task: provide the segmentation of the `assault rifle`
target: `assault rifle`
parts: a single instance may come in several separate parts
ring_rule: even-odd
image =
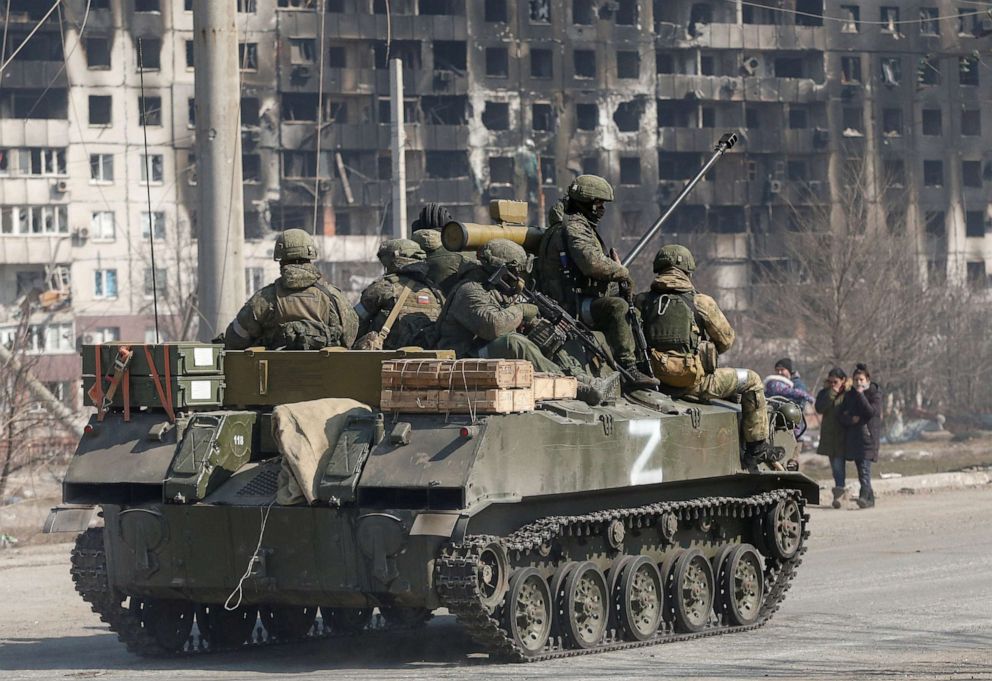
[[[566,335],[579,341],[585,350],[614,370],[620,373],[627,383],[635,379],[626,369],[616,363],[612,357],[603,349],[593,332],[588,326],[568,313],[557,301],[538,291],[526,287],[521,277],[504,267],[499,268],[489,279],[489,285],[507,295],[517,295],[538,308],[540,316],[563,330]]]

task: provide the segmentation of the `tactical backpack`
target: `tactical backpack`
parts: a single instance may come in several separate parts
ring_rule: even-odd
[[[695,291],[681,293],[665,293],[650,301],[651,305],[643,310],[645,335],[651,351],[651,363],[654,374],[661,382],[672,387],[691,388],[705,373],[699,354],[701,338],[700,325],[697,321],[698,314],[694,301]]]

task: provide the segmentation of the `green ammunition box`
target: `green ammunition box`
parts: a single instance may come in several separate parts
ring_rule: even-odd
[[[204,407],[217,407],[222,405],[225,391],[224,376],[172,376],[171,381],[171,399],[173,409],[182,409]],[[129,401],[132,408],[140,407],[163,408],[152,376],[137,376],[131,375],[129,387]],[[88,406],[95,406],[88,393],[96,380],[94,376],[83,376],[83,383],[85,402]],[[119,408],[124,406],[124,386],[122,381],[115,393],[112,404]],[[163,392],[167,391],[164,377],[159,377]],[[103,386],[106,393],[109,381],[105,380]]]
[[[223,346],[191,342],[173,342],[175,343],[148,344],[156,370],[160,376],[164,375],[167,355],[170,376],[191,376],[223,373]],[[82,350],[82,372],[84,376],[92,376],[96,374],[96,353],[100,352],[100,367],[105,376],[112,374],[119,347],[123,345],[130,347],[134,354],[128,368],[132,376],[147,376],[152,375],[145,350],[146,344],[115,342],[99,345],[83,345]]]

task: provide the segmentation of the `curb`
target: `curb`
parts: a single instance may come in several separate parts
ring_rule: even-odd
[[[911,493],[918,491],[944,489],[958,489],[992,484],[992,472],[984,471],[974,472],[950,472],[872,480],[872,489],[877,494],[895,494],[904,492]],[[857,495],[859,487],[856,479],[852,482],[848,482],[846,488],[849,494]],[[821,490],[831,491],[833,485],[833,480],[818,480]]]

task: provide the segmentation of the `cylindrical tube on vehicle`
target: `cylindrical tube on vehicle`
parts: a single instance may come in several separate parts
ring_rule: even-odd
[[[442,231],[442,244],[448,251],[474,251],[494,239],[507,239],[524,247],[526,251],[533,253],[537,251],[543,232],[539,228],[520,225],[488,225],[451,221],[445,225]]]

